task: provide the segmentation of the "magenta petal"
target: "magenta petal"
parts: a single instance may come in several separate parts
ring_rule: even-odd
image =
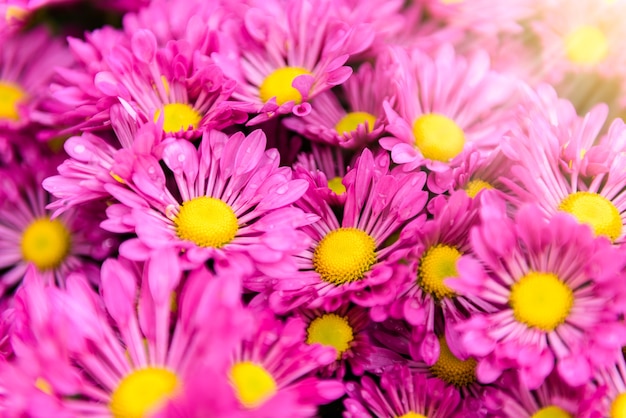
[[[135,275],[127,270],[118,260],[112,258],[105,261],[102,266],[101,275],[101,291],[103,299],[109,313],[118,324],[123,324],[127,323],[128,319],[134,312],[133,308],[137,291],[137,285]]]
[[[591,367],[585,356],[572,355],[558,360],[557,369],[559,374],[565,382],[572,386],[579,386],[588,382],[591,376]]]
[[[155,36],[151,31],[144,29],[140,29],[132,35],[131,45],[133,53],[138,60],[144,63],[149,63],[153,61],[156,54],[157,42]]]
[[[166,248],[161,250],[154,252],[148,263],[148,282],[151,294],[156,304],[169,303],[171,293],[177,287],[181,277],[181,271],[177,254],[173,249]]]
[[[476,369],[476,373],[477,377],[480,382],[485,384],[492,383],[502,374],[502,370],[499,368],[492,362],[493,358],[491,357],[487,357],[479,361]]]

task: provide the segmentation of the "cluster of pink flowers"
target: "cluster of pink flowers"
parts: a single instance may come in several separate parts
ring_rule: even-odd
[[[626,123],[618,116],[626,114],[625,0],[75,0],[0,0],[0,417],[182,417],[575,418],[626,417]],[[83,9],[106,19],[79,19]]]

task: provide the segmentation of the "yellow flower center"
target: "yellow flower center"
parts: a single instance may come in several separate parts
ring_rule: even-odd
[[[373,238],[363,231],[356,228],[340,228],[327,234],[320,242],[314,250],[313,261],[314,268],[324,281],[337,285],[356,281],[362,279],[376,261],[376,244]]]
[[[367,123],[367,132],[371,132],[375,124],[376,120],[375,116],[367,112],[349,112],[336,124],[335,129],[339,135],[344,135],[356,131],[359,125]]]
[[[335,314],[326,314],[313,320],[307,329],[307,344],[319,343],[326,346],[333,346],[337,351],[337,358],[340,359],[342,354],[350,348],[350,343],[354,340],[353,330],[348,321],[347,318],[339,316]]]
[[[567,412],[561,408],[553,405],[553,406],[544,407],[538,411],[534,414],[533,414],[531,418],[571,418],[572,416]]]
[[[21,21],[25,20],[28,16],[28,9],[17,6],[9,6],[6,8],[5,19],[8,22],[14,20]]]
[[[219,199],[206,196],[201,196],[185,202],[181,206],[178,214],[174,220],[176,226],[177,234],[181,239],[191,241],[201,247],[207,247],[220,248],[226,244],[233,240],[238,230],[238,223],[236,215],[230,206]]]
[[[230,382],[234,389],[237,397],[242,404],[248,408],[255,407],[263,403],[273,396],[277,391],[277,385],[272,375],[265,370],[262,366],[249,362],[237,362],[231,367],[230,374]]]
[[[451,119],[445,116],[438,114],[425,114],[416,119],[413,125],[413,133],[415,140],[415,144],[425,158],[443,162],[448,162],[462,152],[465,142],[465,136],[463,130]]]
[[[580,191],[569,195],[560,203],[558,209],[571,214],[581,223],[585,223],[591,226],[596,235],[602,235],[606,236],[613,241],[621,235],[622,231],[622,223],[619,211],[613,203],[604,197],[598,194],[584,191]]]
[[[26,93],[18,86],[12,83],[4,82],[0,81],[0,119],[6,119],[14,121],[19,121],[19,116],[17,106],[26,96]]]
[[[178,103],[172,103],[164,106],[163,109],[163,131],[167,133],[176,133],[181,131],[185,131],[189,129],[197,129],[202,117],[199,113],[188,104]],[[157,110],[154,115],[154,121],[157,122],[161,114],[161,110]]]
[[[572,62],[577,64],[590,65],[597,64],[604,60],[608,53],[609,48],[607,39],[603,32],[595,26],[586,25],[578,28],[565,37],[565,47],[567,58]]]
[[[547,332],[552,331],[566,320],[573,305],[574,299],[572,290],[554,274],[550,273],[530,272],[524,276],[512,286],[509,303],[513,310],[514,316],[517,321],[525,324],[530,327],[535,327]]]
[[[328,186],[335,194],[340,195],[341,195],[346,192],[346,188],[343,184],[342,182],[343,178],[341,177],[335,177],[329,180],[328,181]]]
[[[38,377],[35,381],[35,387],[37,388],[43,392],[48,395],[52,395],[53,391],[52,387],[49,382],[45,379],[41,377]]]
[[[302,95],[292,84],[295,78],[301,75],[311,75],[309,71],[300,67],[284,67],[276,70],[266,77],[262,83],[259,91],[260,99],[264,102],[268,102],[271,98],[276,97],[276,103],[280,105],[293,100],[296,104],[300,104],[302,100]]]
[[[397,418],[428,418],[424,415],[413,412],[409,412]]]
[[[476,381],[476,374],[475,372],[477,363],[475,359],[469,358],[466,360],[461,360],[454,356],[450,350],[444,337],[439,337],[440,349],[440,354],[435,364],[429,368],[433,375],[450,384],[460,388],[468,386]]]
[[[493,189],[493,186],[487,182],[479,179],[474,179],[476,180],[472,180],[466,185],[465,190],[468,196],[474,199],[478,193],[483,190],[488,189]]]
[[[25,261],[34,263],[38,269],[42,271],[56,268],[61,264],[70,251],[71,243],[71,234],[59,219],[51,220],[47,217],[43,217],[35,220],[26,228],[22,236],[21,243],[22,256]]]
[[[619,394],[611,404],[610,414],[610,418],[622,418],[626,417],[626,392],[624,392]]]
[[[171,371],[161,368],[148,367],[143,369],[135,370],[124,378],[112,394],[109,406],[112,413],[115,418],[142,418],[155,411],[174,395],[179,388],[180,384],[178,377]]]
[[[449,278],[453,278],[458,276],[456,265],[457,260],[461,257],[461,253],[454,247],[442,244],[438,244],[429,248],[421,258],[418,273],[418,283],[424,291],[429,293],[438,300],[446,298],[451,298],[455,296],[455,292],[443,283],[444,279]]]

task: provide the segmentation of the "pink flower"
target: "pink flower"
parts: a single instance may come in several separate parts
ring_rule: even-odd
[[[494,305],[495,311],[475,314],[455,327],[460,336],[460,343],[469,354],[480,357],[477,373],[480,382],[492,382],[506,369],[517,368],[522,382],[532,389],[539,387],[552,370],[556,369],[560,377],[570,385],[578,386],[587,382],[596,368],[610,364],[615,360],[615,351],[624,344],[624,328],[619,316],[624,307],[606,308],[612,305],[620,286],[623,258],[619,249],[613,246],[604,238],[594,238],[589,228],[579,224],[567,214],[555,214],[549,222],[542,219],[540,209],[535,205],[526,205],[518,211],[514,221],[506,216],[505,202],[488,190],[481,194],[481,225],[471,231],[471,242],[477,259],[468,257],[458,261],[459,278],[445,281],[446,285],[473,301]]]
[[[50,166],[50,162],[39,161],[38,174],[32,174],[35,168],[30,166],[20,168],[14,165],[8,170],[1,174],[0,211],[0,269],[5,269],[0,285],[0,294],[4,293],[15,286],[23,278],[29,264],[35,265],[40,276],[46,283],[57,283],[63,287],[67,275],[74,271],[82,271],[92,280],[97,282],[98,268],[95,262],[106,258],[117,246],[117,241],[108,233],[97,226],[102,219],[103,207],[96,205],[86,206],[69,210],[54,219],[45,207],[52,199],[39,185],[42,177],[49,171],[45,166]]]
[[[394,233],[400,233],[404,225],[419,216],[427,199],[426,193],[422,189],[425,182],[425,173],[404,173],[398,170],[389,170],[389,157],[383,153],[375,156],[366,148],[353,169],[348,172],[342,181],[346,191],[345,205],[335,214],[319,189],[328,185],[316,183],[320,179],[303,170],[296,170],[299,176],[308,180],[310,189],[295,205],[320,217],[319,221],[303,229],[311,240],[311,244],[298,255],[297,261],[300,272],[292,277],[280,280],[274,285],[269,304],[278,311],[284,312],[303,304],[310,308],[322,308],[331,311],[350,301],[358,305],[368,307],[389,303],[395,296],[395,267],[400,256],[397,249],[405,244],[405,239],[396,240]]]
[[[624,240],[624,225],[626,221],[626,195],[622,186],[626,178],[622,168],[626,160],[622,152],[625,148],[623,139],[626,129],[624,122],[618,119],[613,122],[605,135],[600,135],[606,120],[607,108],[603,105],[597,106],[582,118],[578,117],[571,106],[552,107],[553,111],[545,116],[546,104],[541,103],[546,98],[541,93],[529,96],[530,100],[540,103],[525,106],[529,110],[521,113],[519,124],[505,139],[502,145],[503,153],[514,162],[510,177],[500,179],[511,191],[510,200],[516,208],[531,201],[537,203],[544,218],[548,219],[558,213],[567,213],[592,229],[596,235],[608,237],[611,241],[619,243]],[[590,213],[585,207],[594,207],[594,213]]]
[[[368,311],[360,307],[345,305],[334,311],[326,311],[322,309],[307,310],[301,309],[294,312],[296,317],[301,317],[306,323],[306,332],[305,341],[309,344],[321,344],[335,349],[337,354],[335,361],[324,368],[324,374],[335,375],[342,380],[345,376],[348,363],[351,372],[357,375],[363,375],[365,365],[372,361],[368,358],[374,354],[371,348],[371,344],[367,330],[371,322]]]
[[[153,251],[165,248],[177,248],[187,266],[196,266],[211,258],[223,267],[227,265],[250,274],[258,272],[270,277],[283,277],[292,275],[297,270],[293,256],[308,246],[308,238],[299,228],[317,219],[290,205],[305,192],[308,185],[304,180],[293,180],[290,167],[278,167],[279,157],[276,150],[266,150],[266,137],[259,129],[247,136],[237,133],[230,137],[218,131],[205,133],[198,149],[186,140],[171,140],[163,144],[162,155],[163,168],[154,156],[134,153],[129,150],[121,150],[112,171],[123,183],[104,185],[105,189],[120,202],[109,207],[103,227],[113,232],[136,233],[138,237],[125,240],[120,249],[121,254],[134,260],[146,260]],[[172,176],[174,181],[168,183],[167,176]],[[246,280],[245,286],[253,285]]]
[[[444,45],[432,56],[416,48],[407,50],[395,47],[389,50],[397,68],[395,76],[397,92],[396,104],[385,102],[384,106],[388,121],[387,131],[393,136],[380,139],[380,143],[383,148],[390,151],[394,162],[403,166],[404,170],[412,170],[424,166],[437,175],[459,165],[468,151],[477,150],[484,153],[492,151],[499,143],[502,135],[512,122],[509,108],[515,100],[516,82],[512,79],[489,70],[489,56],[483,51],[477,50],[468,58],[458,55],[450,45]]]
[[[84,42],[77,39],[71,40],[72,51],[83,65],[83,69],[64,73],[67,87],[63,88],[56,87],[54,93],[59,102],[68,107],[65,117],[69,123],[74,123],[74,129],[99,128],[110,124],[109,110],[113,104],[121,103],[124,109],[137,123],[157,122],[167,134],[187,138],[198,138],[203,130],[224,128],[234,123],[244,122],[248,116],[243,112],[234,110],[225,103],[235,88],[235,82],[225,77],[208,55],[214,51],[207,28],[201,29],[195,19],[197,32],[191,32],[186,38],[170,40],[166,45],[160,45],[155,34],[150,29],[139,29],[128,35],[104,30],[93,34]]]
[[[308,0],[271,0],[263,3],[263,8],[252,7],[246,9],[240,29],[232,34],[239,41],[240,59],[235,59],[219,52],[215,54],[215,60],[225,73],[239,84],[232,96],[241,108],[259,114],[247,123],[251,125],[259,123],[279,114],[293,113],[299,116],[308,115],[311,110],[310,99],[329,89],[346,81],[352,72],[351,68],[345,65],[350,56],[361,52],[370,46],[374,36],[369,27],[361,23],[349,24],[338,19],[333,11],[334,3],[328,0],[314,3]]]

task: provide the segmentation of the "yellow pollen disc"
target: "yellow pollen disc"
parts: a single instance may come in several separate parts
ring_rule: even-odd
[[[439,0],[444,4],[456,4],[461,3],[465,0]]]
[[[626,417],[626,391],[618,395],[612,403],[610,413],[610,418],[622,418]]]
[[[61,221],[57,219],[53,220],[46,217],[34,220],[25,230],[22,236],[21,243],[22,258],[26,261],[34,263],[38,269],[42,271],[56,268],[61,264],[69,252],[71,244],[71,237],[70,233]]]
[[[17,6],[8,6],[6,9],[5,18],[7,22],[14,20],[22,21],[25,20],[28,15],[28,9]]]
[[[12,83],[4,82],[0,82],[0,119],[6,119],[14,121],[19,121],[19,116],[17,106],[26,96],[26,93],[18,86]]]
[[[461,253],[454,247],[440,244],[429,248],[421,258],[418,273],[418,283],[423,290],[431,294],[435,299],[440,300],[446,298],[451,298],[455,296],[455,292],[443,283],[444,279],[457,277],[458,273],[456,267],[457,260],[461,257]]]
[[[133,371],[122,380],[111,396],[109,407],[112,413],[115,418],[142,418],[155,411],[174,395],[180,385],[178,377],[172,372],[166,369],[150,367]]]
[[[565,39],[565,47],[567,58],[572,62],[577,64],[592,65],[600,63],[607,56],[609,47],[607,39],[603,32],[598,27],[586,25],[580,27],[568,35]]]
[[[264,102],[268,102],[271,98],[276,97],[276,103],[280,105],[293,100],[296,104],[300,104],[302,100],[302,96],[300,92],[292,86],[294,79],[301,75],[311,75],[309,71],[300,67],[284,67],[276,70],[266,77],[262,83],[259,91],[260,99]]]
[[[376,261],[376,244],[373,238],[363,231],[356,228],[340,228],[327,234],[320,242],[314,250],[313,263],[315,271],[320,275],[322,280],[336,285],[340,285],[362,279]]]
[[[531,418],[573,418],[570,414],[561,408],[553,405],[553,406],[544,407],[538,411],[534,414],[533,414]]]
[[[319,343],[326,346],[333,346],[337,351],[337,358],[340,359],[342,354],[350,348],[350,344],[354,339],[352,327],[350,325],[347,318],[339,316],[335,314],[326,314],[313,320],[307,328],[307,344]]]
[[[565,321],[568,316],[573,305],[574,299],[572,290],[554,274],[550,273],[530,272],[524,276],[512,286],[509,301],[516,320],[529,326],[548,332],[552,331]]]
[[[376,117],[370,113],[364,112],[351,112],[347,114],[336,124],[335,129],[339,135],[344,135],[356,131],[359,125],[367,123],[367,132],[371,132],[374,126],[376,121]]]
[[[250,408],[255,407],[263,403],[273,396],[277,391],[277,385],[272,375],[265,370],[262,366],[249,362],[237,362],[232,367],[230,371],[230,382],[234,389],[237,397],[244,406]]]
[[[341,195],[346,192],[346,188],[343,184],[342,182],[343,178],[341,177],[335,177],[329,180],[328,181],[328,186],[335,194],[340,195]]]
[[[52,395],[54,393],[50,384],[47,380],[40,377],[38,377],[35,382],[35,387],[37,388],[48,395]]]
[[[171,103],[163,107],[164,117],[163,131],[167,133],[176,133],[181,131],[185,131],[191,128],[196,130],[202,118],[200,114],[190,106],[188,104],[178,103]],[[161,114],[161,110],[157,110],[154,115],[154,121],[157,122]]]
[[[181,239],[191,241],[202,247],[207,247],[220,248],[226,244],[233,240],[238,230],[238,223],[237,218],[232,208],[221,200],[206,196],[202,196],[183,203],[178,214],[174,220],[176,226],[177,234]]]
[[[465,136],[463,130],[451,119],[445,116],[438,114],[425,114],[416,119],[412,128],[416,146],[425,158],[443,162],[448,162],[462,152],[465,142]]]
[[[477,180],[472,180],[466,185],[465,190],[468,196],[474,199],[478,193],[483,190],[488,189],[493,189],[493,186],[487,182],[479,179],[475,179]]]
[[[477,363],[475,359],[469,358],[463,361],[454,356],[450,350],[444,337],[439,337],[440,349],[439,357],[434,365],[430,367],[431,373],[447,383],[460,388],[468,386],[476,381],[476,374],[475,372]]]
[[[584,191],[580,191],[569,195],[560,203],[558,209],[571,214],[581,223],[585,223],[591,226],[596,235],[602,235],[607,236],[612,242],[622,234],[622,223],[619,211],[613,203],[604,197],[598,194]]]
[[[428,418],[424,415],[413,412],[408,412],[410,413],[402,414],[404,415],[397,417],[400,418]]]

